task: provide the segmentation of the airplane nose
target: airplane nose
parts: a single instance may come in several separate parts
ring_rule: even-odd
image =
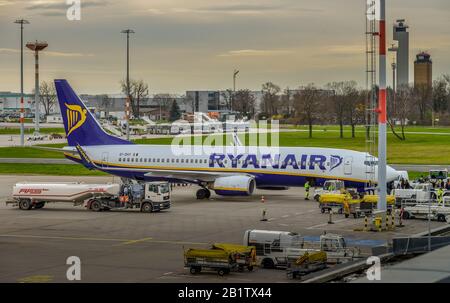
[[[387,166],[387,182],[391,182],[397,180],[400,175],[395,169],[389,166]]]

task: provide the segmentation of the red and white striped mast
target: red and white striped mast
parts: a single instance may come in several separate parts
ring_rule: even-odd
[[[379,198],[377,208],[382,211],[387,211],[387,182],[386,178],[387,170],[387,125],[386,127],[387,119],[386,94],[386,17],[386,0],[379,0],[379,96],[378,119],[379,124],[378,161],[378,176]]]

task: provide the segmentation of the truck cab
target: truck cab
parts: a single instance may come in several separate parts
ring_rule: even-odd
[[[447,180],[448,178],[448,170],[446,169],[442,170],[430,170],[429,174],[429,178],[432,183],[434,183],[438,180]]]
[[[330,252],[334,252],[346,249],[347,247],[344,237],[340,235],[330,234],[325,234],[320,236],[320,249],[321,251]]]
[[[171,204],[170,186],[168,182],[149,182],[145,183],[127,183],[121,184],[120,190],[118,196],[107,199],[103,199],[95,201],[91,201],[88,207],[93,210],[110,209],[122,209],[139,208],[143,212],[157,212],[170,208]],[[96,207],[92,207],[93,204]]]
[[[147,182],[149,183],[145,183],[145,191],[144,189],[145,196],[144,200],[149,200],[153,202],[165,202],[169,200],[170,200],[170,188],[169,183],[165,182]]]

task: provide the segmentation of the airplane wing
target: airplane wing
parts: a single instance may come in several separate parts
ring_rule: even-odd
[[[192,181],[198,181],[211,182],[220,177],[228,176],[241,175],[248,175],[246,174],[241,174],[233,172],[234,173],[218,172],[192,171],[165,170],[148,169],[148,173],[145,174],[145,176],[150,177],[157,177],[172,178],[185,180]]]

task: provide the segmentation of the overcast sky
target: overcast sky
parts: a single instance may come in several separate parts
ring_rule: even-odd
[[[240,70],[236,88],[260,89],[263,82],[271,81],[283,87],[294,87],[312,82],[321,85],[331,81],[356,80],[362,87],[365,83],[364,26],[365,0],[126,0],[82,0],[81,21],[68,21],[66,17],[66,0],[0,0],[0,91],[20,91],[19,56],[19,26],[12,22],[17,18],[24,17],[32,23],[25,28],[25,41],[44,40],[50,44],[41,57],[41,79],[66,78],[81,93],[118,93],[120,81],[125,76],[125,36],[119,32],[128,27],[136,31],[131,40],[131,77],[144,80],[149,84],[151,93],[169,92],[182,93],[187,90],[224,89],[232,87],[232,73],[235,68]],[[431,52],[434,63],[434,76],[450,72],[450,0],[387,0],[387,11],[389,42],[392,36],[392,22],[398,18],[405,18],[410,27],[411,53],[411,73],[414,55],[421,49]],[[28,51],[25,55],[25,90],[30,92],[34,84],[33,57]]]

